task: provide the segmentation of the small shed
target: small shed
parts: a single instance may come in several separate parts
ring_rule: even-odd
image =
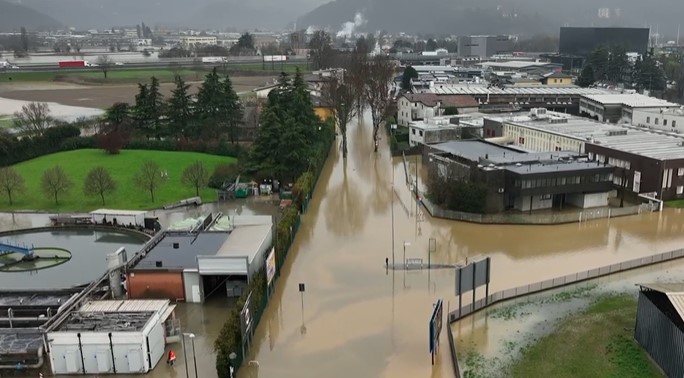
[[[658,284],[640,284],[635,332],[635,339],[664,372],[669,377],[684,377],[684,283],[660,283]]]
[[[108,223],[114,223],[115,219],[117,224],[125,226],[131,224],[135,226],[144,227],[145,225],[145,219],[146,211],[127,210],[109,209],[98,209],[90,213],[93,223],[100,224],[107,222]]]
[[[165,322],[172,317],[174,307],[166,300],[143,301],[139,300],[97,301],[86,303],[80,310],[72,312],[54,331],[47,333],[53,374],[143,374],[153,369],[165,353],[167,329]]]

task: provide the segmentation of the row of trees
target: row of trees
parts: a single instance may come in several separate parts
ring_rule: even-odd
[[[370,57],[375,42],[362,37],[358,39],[354,48],[349,54],[342,54],[333,49],[331,36],[324,31],[316,31],[310,42],[310,54],[314,66],[319,68],[342,67],[344,74],[340,77],[334,78],[327,83],[323,90],[323,98],[331,108],[339,131],[342,137],[341,146],[344,159],[347,155],[347,125],[355,116],[361,114],[366,106],[370,107],[373,129],[373,142],[377,152],[380,126],[393,112],[391,107],[390,86],[395,70],[395,64],[388,57],[380,55]]]
[[[631,62],[622,46],[617,45],[611,46],[600,46],[593,50],[587,58],[586,62],[577,80],[577,85],[587,87],[597,82],[606,82],[616,84],[624,84],[628,87],[640,90],[664,90],[666,86],[666,77],[661,65],[654,55],[653,50]]]
[[[83,195],[100,198],[103,206],[105,204],[105,197],[117,191],[118,184],[107,168],[100,166],[91,169],[83,180]],[[53,198],[56,205],[59,205],[59,198],[73,189],[74,183],[63,168],[58,165],[44,171],[41,180],[41,190],[46,197]],[[149,193],[153,203],[156,190],[166,181],[166,176],[160,166],[152,161],[146,161],[133,176],[133,181],[136,187]],[[11,206],[15,198],[26,192],[26,184],[23,176],[12,167],[0,168],[0,188],[7,199]],[[181,183],[195,190],[197,196],[201,188],[206,187],[209,181],[209,171],[201,161],[197,161],[184,169],[181,178]]]
[[[132,106],[127,103],[116,103],[106,111],[103,136],[111,148],[107,148],[110,153],[116,153],[128,137],[133,133],[149,138],[160,139],[169,137],[175,139],[219,138],[223,134],[227,134],[231,143],[237,143],[244,114],[244,109],[228,75],[220,76],[215,68],[206,76],[195,97],[190,91],[190,86],[178,75],[175,79],[175,87],[167,100],[161,93],[159,80],[153,76],[149,84],[139,84],[139,91]]]

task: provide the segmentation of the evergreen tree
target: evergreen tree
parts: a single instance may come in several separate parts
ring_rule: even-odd
[[[145,130],[145,125],[147,113],[147,109],[148,93],[149,89],[147,84],[143,84],[139,83],[137,88],[139,88],[138,93],[135,97],[135,104],[133,108],[132,114],[136,124],[136,128],[140,131]]]
[[[588,64],[591,65],[594,72],[594,80],[599,81],[606,80],[607,78],[609,58],[609,49],[605,46],[600,46],[594,49],[588,58]]]
[[[576,85],[580,86],[581,87],[587,87],[591,85],[595,82],[594,77],[594,72],[591,65],[590,64],[586,64],[582,70],[576,81]]]
[[[218,137],[220,130],[218,126],[220,111],[221,107],[222,89],[216,66],[210,73],[205,76],[205,80],[200,87],[197,96],[196,111],[198,115],[198,121],[203,131],[213,137]]]
[[[411,80],[414,79],[418,78],[418,74],[416,70],[411,66],[407,66],[402,75],[402,83],[401,85],[402,89],[406,90],[410,90],[411,88]]]
[[[617,83],[622,83],[624,77],[629,71],[630,65],[625,50],[621,45],[615,45],[610,47],[609,53],[609,57],[606,74],[607,78],[610,82]]]
[[[176,87],[172,91],[172,95],[168,102],[168,111],[167,113],[169,129],[169,134],[176,138],[192,136],[193,104],[189,89],[190,85],[186,84],[182,78],[178,74],[175,78]]]
[[[222,119],[229,136],[230,141],[234,144],[239,136],[241,123],[243,123],[244,111],[243,107],[237,94],[234,90],[229,76],[227,74],[221,86],[221,95],[222,103],[220,116]]]
[[[150,85],[139,84],[139,92],[136,96],[136,104],[134,110],[134,115],[138,125],[138,129],[149,138],[152,137],[159,139],[164,135],[164,131],[162,117],[164,113],[164,100],[160,90],[159,82],[156,77],[152,77]]]

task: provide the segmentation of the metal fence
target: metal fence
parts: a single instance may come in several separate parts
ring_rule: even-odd
[[[533,294],[552,289],[629,270],[681,258],[684,257],[684,248],[672,251],[666,252],[646,257],[634,259],[589,270],[534,283],[496,292],[484,298],[476,300],[471,303],[456,309],[448,314],[448,323],[450,324],[467,316],[473,314],[497,303],[523,296]],[[460,372],[457,357],[457,347],[451,334],[451,326],[448,327],[449,340],[454,368],[457,372],[455,377],[460,378]]]
[[[552,212],[546,213],[527,213],[509,212],[493,214],[482,214],[462,212],[444,209],[438,206],[433,204],[423,195],[423,204],[428,211],[433,217],[484,224],[554,224],[575,223],[593,220],[639,214],[646,212],[650,212],[657,211],[659,207],[654,203],[645,203],[638,205],[619,208],[612,208],[608,207],[591,209],[586,209],[575,211]]]

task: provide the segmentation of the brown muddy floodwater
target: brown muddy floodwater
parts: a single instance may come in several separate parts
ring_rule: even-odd
[[[428,347],[428,323],[434,301],[442,298],[452,310],[455,305],[453,270],[385,272],[385,258],[401,263],[404,257],[404,242],[408,242],[406,257],[427,259],[428,239],[435,238],[437,248],[431,257],[432,262],[454,264],[476,256],[490,256],[492,260],[491,292],[682,247],[684,218],[678,210],[576,224],[552,226],[506,226],[470,224],[426,217],[424,222],[416,222],[416,206],[408,190],[401,158],[390,159],[387,141],[382,139],[379,153],[373,152],[370,121],[363,124],[349,126],[349,155],[345,162],[337,148],[331,153],[265,314],[256,330],[249,359],[259,361],[259,367],[243,367],[238,377],[291,378],[351,377],[436,378],[453,376],[445,331],[441,336],[442,341],[436,364],[432,367]],[[183,304],[178,307],[186,329],[197,334],[196,346],[199,378],[216,378],[212,342],[225,318],[227,303],[202,305]],[[173,371],[162,363],[149,377],[186,377],[180,346],[176,346],[179,363]],[[307,284],[303,299],[298,291],[298,282]],[[394,223],[394,258],[392,252],[392,227]],[[191,365],[190,376],[195,376]]]

